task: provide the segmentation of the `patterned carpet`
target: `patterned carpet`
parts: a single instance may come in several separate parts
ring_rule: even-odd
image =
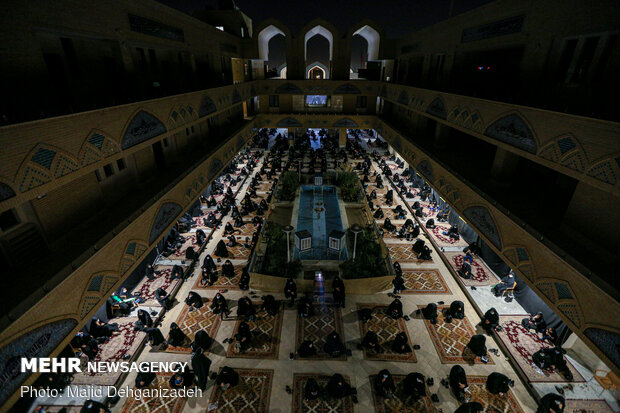
[[[220,257],[224,260],[225,259],[246,259],[249,257],[251,249],[246,248],[242,245],[238,245],[234,247],[227,247],[228,253],[228,257]],[[214,252],[213,256],[215,257],[219,257]]]
[[[172,260],[177,259],[185,259],[186,250],[190,247],[193,247],[194,251],[198,253],[199,247],[196,241],[196,237],[195,232],[191,234],[181,234],[185,238],[185,242],[179,250],[172,253],[167,258]]]
[[[467,380],[469,387],[469,392],[471,396],[470,402],[478,402],[482,404],[484,408],[484,412],[513,413],[521,413],[525,412],[522,410],[511,389],[505,396],[493,395],[486,390],[486,384],[487,376],[471,376],[467,375]]]
[[[423,270],[403,270],[403,278],[406,286],[406,290],[401,291],[401,294],[451,294],[451,291],[438,270],[434,269],[425,269]]]
[[[457,240],[453,239],[448,236],[443,234],[444,231],[448,231],[451,225],[442,223],[436,223],[436,226],[429,231],[438,246],[443,247],[465,247],[469,244],[461,237]]]
[[[270,393],[273,380],[273,370],[261,369],[234,369],[241,376],[238,385],[223,392],[219,386],[214,385],[209,402],[209,404],[218,403],[217,413],[261,413],[269,411]]]
[[[429,320],[423,320],[442,363],[447,364],[470,363],[483,364],[479,357],[475,357],[466,346],[473,335],[475,335],[475,330],[467,318],[461,320],[457,319],[453,319],[451,323],[446,323],[441,311],[448,306],[438,306],[438,319],[437,323],[433,325]],[[486,356],[489,358],[488,364],[495,364],[490,354]],[[487,342],[487,348],[492,347],[491,343]],[[420,309],[424,307],[419,305]]]
[[[373,309],[371,320],[366,323],[359,321],[360,331],[360,337],[364,337],[369,330],[374,332],[378,335],[379,343],[383,351],[379,354],[363,349],[364,359],[375,361],[394,361],[415,363],[417,361],[413,347],[414,343],[412,343],[407,330],[406,322],[402,318],[395,320],[385,314],[388,306],[382,306],[378,304],[357,304],[358,310],[365,308]],[[407,335],[409,344],[412,348],[412,353],[400,354],[392,351],[391,346],[396,335],[404,331]]]
[[[134,331],[134,323],[139,319],[136,317],[122,317],[112,319],[111,322],[118,323],[119,327],[119,331],[115,333],[108,342],[99,345],[99,350],[94,362],[98,362],[102,361],[109,362],[113,362],[122,361],[125,354],[134,355],[142,345],[146,339],[146,333]],[[84,368],[82,373],[77,373],[74,377],[73,384],[114,385],[123,373],[119,372],[87,372]]]
[[[375,413],[433,413],[437,411],[430,398],[431,393],[427,388],[427,396],[418,401],[413,404],[406,403],[403,399],[401,391],[401,382],[405,379],[406,375],[392,375],[396,389],[396,393],[393,398],[389,399],[380,398],[376,394],[374,383],[376,375],[371,375],[369,378],[371,385],[372,396]]]
[[[614,411],[608,403],[604,400],[598,400],[572,399],[567,399],[566,402],[564,413],[613,413]]]
[[[465,286],[484,286],[497,284],[499,281],[495,275],[491,271],[479,258],[473,260],[472,269],[472,278],[468,280],[464,279],[461,277],[457,277]],[[464,254],[459,252],[444,252],[444,254],[455,271],[460,269],[463,262]]]
[[[395,213],[394,209],[396,205],[392,206],[394,207],[381,207],[382,211],[384,215],[384,218],[379,219],[376,220],[382,222],[386,219],[385,218],[389,218],[393,223],[393,221],[397,221],[400,219],[396,217],[396,211]],[[410,217],[409,213],[406,213],[405,218],[406,219]]]
[[[249,222],[247,222],[240,228],[236,228],[237,231],[235,233],[236,236],[246,238],[244,237],[249,237],[251,238],[253,234],[256,230],[256,225],[253,224]]]
[[[423,212],[427,218],[429,218],[434,217],[437,213],[437,211],[435,210],[431,210],[430,208],[430,204],[429,202],[419,201],[420,205],[423,209]]]
[[[176,322],[188,338],[187,343],[187,347],[183,346],[170,346],[164,351],[172,353],[190,354],[192,350],[188,347],[194,339],[195,333],[201,330],[205,330],[211,338],[215,338],[221,322],[219,314],[214,314],[210,308],[209,303],[205,302],[203,307],[190,312],[188,306],[183,303],[183,308]],[[163,332],[165,336],[169,332]]]
[[[121,413],[181,413],[186,403],[186,398],[174,397],[143,397],[139,399],[133,398],[128,398],[121,411]],[[156,373],[156,383],[154,383],[148,388],[170,389],[169,380],[173,373]]]
[[[418,260],[414,252],[413,252],[411,244],[391,244],[385,243],[388,248],[392,261],[397,261],[402,264],[404,262],[423,263],[421,262],[429,263],[433,260],[428,261],[424,261]]]
[[[156,272],[160,272],[158,276],[157,273],[154,280],[150,280],[144,276],[132,292],[140,292],[141,297],[146,301],[141,305],[145,306],[159,306],[158,302],[155,298],[155,291],[159,288],[163,288],[167,293],[172,293],[180,282],[182,280],[178,279],[171,280],[170,277],[172,266],[167,266],[159,265],[155,267]]]
[[[555,372],[550,374],[539,369],[533,364],[532,357],[533,353],[545,347],[551,347],[550,345],[543,342],[535,336],[531,334],[522,326],[521,320],[528,315],[506,315],[500,317],[500,324],[503,328],[497,334],[513,357],[530,382],[568,382],[563,376]],[[584,382],[585,380],[577,371],[569,361],[568,365],[573,375],[574,382]]]
[[[221,266],[218,270],[218,280],[211,286],[202,286],[200,283],[202,277],[198,276],[193,289],[219,290],[220,289],[236,290],[240,290],[238,285],[241,273],[244,265],[234,265],[235,272],[235,276],[231,278],[226,277],[221,275]]]
[[[321,306],[315,302],[315,316],[307,318],[302,318],[297,315],[296,332],[296,349],[298,349],[301,343],[306,340],[311,340],[317,348],[318,354],[312,359],[325,360],[346,360],[346,354],[336,358],[332,358],[327,354],[322,352],[326,336],[334,331],[338,332],[343,342],[346,342],[340,308],[329,306]]]
[[[353,404],[350,397],[346,397],[342,399],[334,399],[322,400],[321,398],[312,401],[304,399],[304,387],[307,380],[313,377],[318,383],[323,390],[331,376],[328,375],[297,373],[293,375],[293,401],[292,412],[295,413],[353,413],[354,409]],[[350,383],[349,377],[344,376],[346,382]]]
[[[260,305],[254,304],[257,314],[255,320],[248,323],[252,332],[252,344],[249,349],[242,353],[236,353],[234,350],[234,343],[229,344],[227,351],[226,357],[233,358],[273,359],[277,359],[278,355],[279,345],[281,341],[280,337],[283,321],[283,312],[282,307],[276,316],[271,316],[260,310]],[[241,321],[237,321],[234,330],[235,335]]]

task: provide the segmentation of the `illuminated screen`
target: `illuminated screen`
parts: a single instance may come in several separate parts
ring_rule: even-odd
[[[306,103],[305,101],[306,106],[311,107],[326,107],[328,98],[326,95],[306,95]]]

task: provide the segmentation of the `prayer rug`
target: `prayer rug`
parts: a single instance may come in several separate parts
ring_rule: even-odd
[[[466,286],[490,286],[499,283],[498,279],[480,258],[474,258],[472,266],[472,279],[465,279],[459,276],[456,277]],[[453,269],[457,272],[461,268],[465,254],[458,252],[443,252]]]
[[[408,333],[406,323],[403,318],[396,320],[386,315],[386,311],[388,307],[377,304],[357,304],[358,310],[366,308],[372,309],[372,319],[365,323],[358,321],[360,326],[360,336],[363,338],[369,330],[377,334],[382,353],[376,353],[363,348],[364,360],[381,361],[394,361],[415,363],[417,361],[411,340]],[[394,339],[400,332],[405,332],[407,336],[409,345],[413,350],[409,353],[401,354],[393,351],[391,347]]]
[[[234,265],[235,274],[234,277],[230,277],[222,276],[221,271],[221,266],[218,270],[218,278],[216,282],[211,286],[207,286],[201,285],[201,276],[198,277],[193,288],[198,289],[217,290],[221,289],[236,290],[240,290],[238,285],[239,281],[244,265]]]
[[[436,324],[432,324],[429,320],[423,320],[431,337],[432,341],[443,364],[457,364],[461,363],[478,364],[483,364],[480,358],[476,356],[466,347],[471,337],[476,334],[474,329],[466,316],[463,320],[457,319],[452,319],[451,323],[446,322],[442,313],[448,306],[438,306],[438,319]],[[486,354],[489,360],[487,364],[495,364],[490,354]],[[487,348],[493,345],[489,338],[487,341]],[[424,306],[419,305],[418,308],[422,309]]]
[[[175,291],[177,286],[182,280],[177,278],[171,281],[171,274],[172,266],[159,265],[155,267],[156,274],[154,279],[150,280],[145,276],[138,284],[133,291],[133,293],[139,292],[141,298],[146,302],[139,304],[143,306],[159,306],[159,302],[155,299],[155,291],[160,288],[163,288],[166,292],[170,294]]]
[[[614,411],[609,404],[605,400],[599,399],[595,400],[577,399],[565,399],[566,405],[565,403],[564,413],[613,413]]]
[[[521,323],[522,319],[528,317],[528,315],[502,315],[500,318],[501,331],[495,332],[505,345],[510,353],[530,382],[567,382],[563,375],[556,372],[550,373],[542,370],[535,366],[532,360],[532,355],[537,351],[543,348],[550,348],[552,346],[542,341],[536,336],[530,333],[526,329]],[[577,371],[567,359],[567,364],[573,375],[573,382],[584,382],[585,380]]]
[[[208,302],[204,302],[202,307],[193,311],[189,311],[190,307],[182,303],[183,309],[175,322],[187,336],[186,346],[170,346],[164,351],[172,353],[190,354],[191,350],[189,346],[194,339],[196,333],[201,330],[205,330],[213,340],[216,335],[221,322],[219,314],[213,313]]]
[[[443,234],[444,231],[448,231],[450,225],[442,223],[436,223],[435,227],[429,230],[430,235],[434,239],[438,246],[443,247],[465,247],[468,245],[466,241],[465,242],[461,236],[458,240]]]
[[[427,395],[416,402],[412,403],[408,403],[402,393],[402,383],[407,375],[392,375],[393,380],[396,387],[396,391],[392,398],[388,399],[380,397],[376,394],[375,385],[375,379],[376,375],[371,375],[369,378],[371,386],[371,390],[374,407],[374,411],[377,413],[431,413],[438,412],[430,399],[431,390],[427,389]]]
[[[324,389],[328,382],[331,376],[327,375],[300,373],[293,374],[293,401],[292,412],[295,413],[347,413],[353,413],[354,409],[351,397],[347,397],[339,399],[331,399],[323,400],[321,397],[316,400],[306,400],[304,397],[304,391],[305,385],[308,379],[315,379],[321,388]],[[346,382],[350,384],[350,380],[347,376],[343,376]]]
[[[228,259],[247,259],[250,255],[250,249],[246,248],[242,245],[238,245],[234,247],[227,247],[228,255],[228,257],[221,257],[223,260]],[[214,251],[213,256],[218,257],[219,257]]]
[[[181,413],[186,403],[186,398],[178,397],[163,397],[159,396],[155,397],[148,397],[144,396],[138,399],[131,397],[127,399],[120,413]],[[169,372],[163,373],[156,373],[156,381],[149,386],[149,389],[170,389],[169,380],[173,373]]]
[[[398,219],[397,214],[394,210],[396,206],[394,203],[393,207],[381,207],[384,217],[382,218],[376,219],[376,221],[384,221],[386,217],[393,221],[401,220],[405,220],[410,217],[408,213],[405,214],[405,218],[399,218]],[[373,213],[374,215],[374,210]]]
[[[440,273],[438,269],[429,269],[411,270],[407,269],[403,271],[403,278],[405,285],[405,289],[401,291],[401,294],[451,294],[451,291]]]
[[[251,238],[253,234],[256,230],[257,226],[249,222],[245,222],[243,226],[238,228],[235,228],[235,236],[244,238],[247,237]]]
[[[139,317],[121,317],[112,319],[111,318],[110,323],[118,323],[119,328],[106,343],[99,345],[99,350],[93,362],[116,362],[123,361],[126,354],[132,358],[143,344],[147,337],[146,333],[134,330],[134,325]],[[77,385],[81,384],[98,385],[114,385],[122,375],[121,371],[115,372],[90,372],[83,368],[81,373],[77,373],[74,377],[73,384]]]
[[[280,301],[280,309],[275,316],[269,315],[260,309],[261,305],[257,304],[254,305],[257,315],[253,321],[247,321],[252,334],[251,345],[245,352],[235,352],[235,342],[229,344],[227,351],[226,357],[233,358],[272,359],[278,359],[279,345],[281,341],[280,336],[284,312]],[[241,320],[236,322],[233,335],[237,333]]]
[[[217,413],[261,413],[269,411],[270,393],[273,380],[273,370],[261,369],[234,369],[240,375],[239,384],[224,391],[221,390],[220,386],[214,385],[209,402],[209,404],[217,403]]]
[[[199,252],[200,247],[197,242],[195,233],[181,235],[185,238],[184,244],[177,250],[168,256],[167,258],[171,260],[180,259],[185,259],[186,254],[186,250],[191,247],[195,252]]]
[[[465,395],[470,395],[470,402],[478,402],[482,404],[485,412],[514,413],[523,413],[523,411],[514,395],[512,389],[502,396],[489,393],[486,389],[486,384],[487,376],[471,376],[467,375],[467,380],[469,388],[469,392]]]
[[[432,259],[427,261],[418,260],[415,253],[413,252],[411,244],[390,244],[386,243],[386,247],[388,248],[392,261],[397,261],[402,264],[407,262],[412,263],[429,263],[433,261]]]
[[[437,209],[435,209],[431,210],[431,204],[428,202],[423,201],[419,201],[420,205],[423,209],[423,212],[427,218],[431,218],[435,216],[438,212]]]
[[[317,356],[302,359],[331,360],[337,360],[341,361],[346,360],[346,355],[334,358],[323,352],[326,337],[335,330],[340,336],[342,341],[346,342],[344,335],[343,324],[339,307],[323,305],[314,302],[315,315],[311,317],[302,318],[297,313],[296,334],[296,349],[298,349],[303,341],[308,340],[312,341],[317,350]]]

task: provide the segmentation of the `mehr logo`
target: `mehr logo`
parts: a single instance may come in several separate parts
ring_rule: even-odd
[[[38,372],[43,373],[78,373],[83,371],[80,368],[80,359],[76,358],[30,358],[32,359],[25,358],[21,358],[21,372],[24,373],[30,372],[34,373]]]

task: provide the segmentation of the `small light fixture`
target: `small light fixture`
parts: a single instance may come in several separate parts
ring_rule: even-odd
[[[35,198],[39,199],[42,199],[46,197],[47,195],[47,193],[44,193],[39,195]]]

